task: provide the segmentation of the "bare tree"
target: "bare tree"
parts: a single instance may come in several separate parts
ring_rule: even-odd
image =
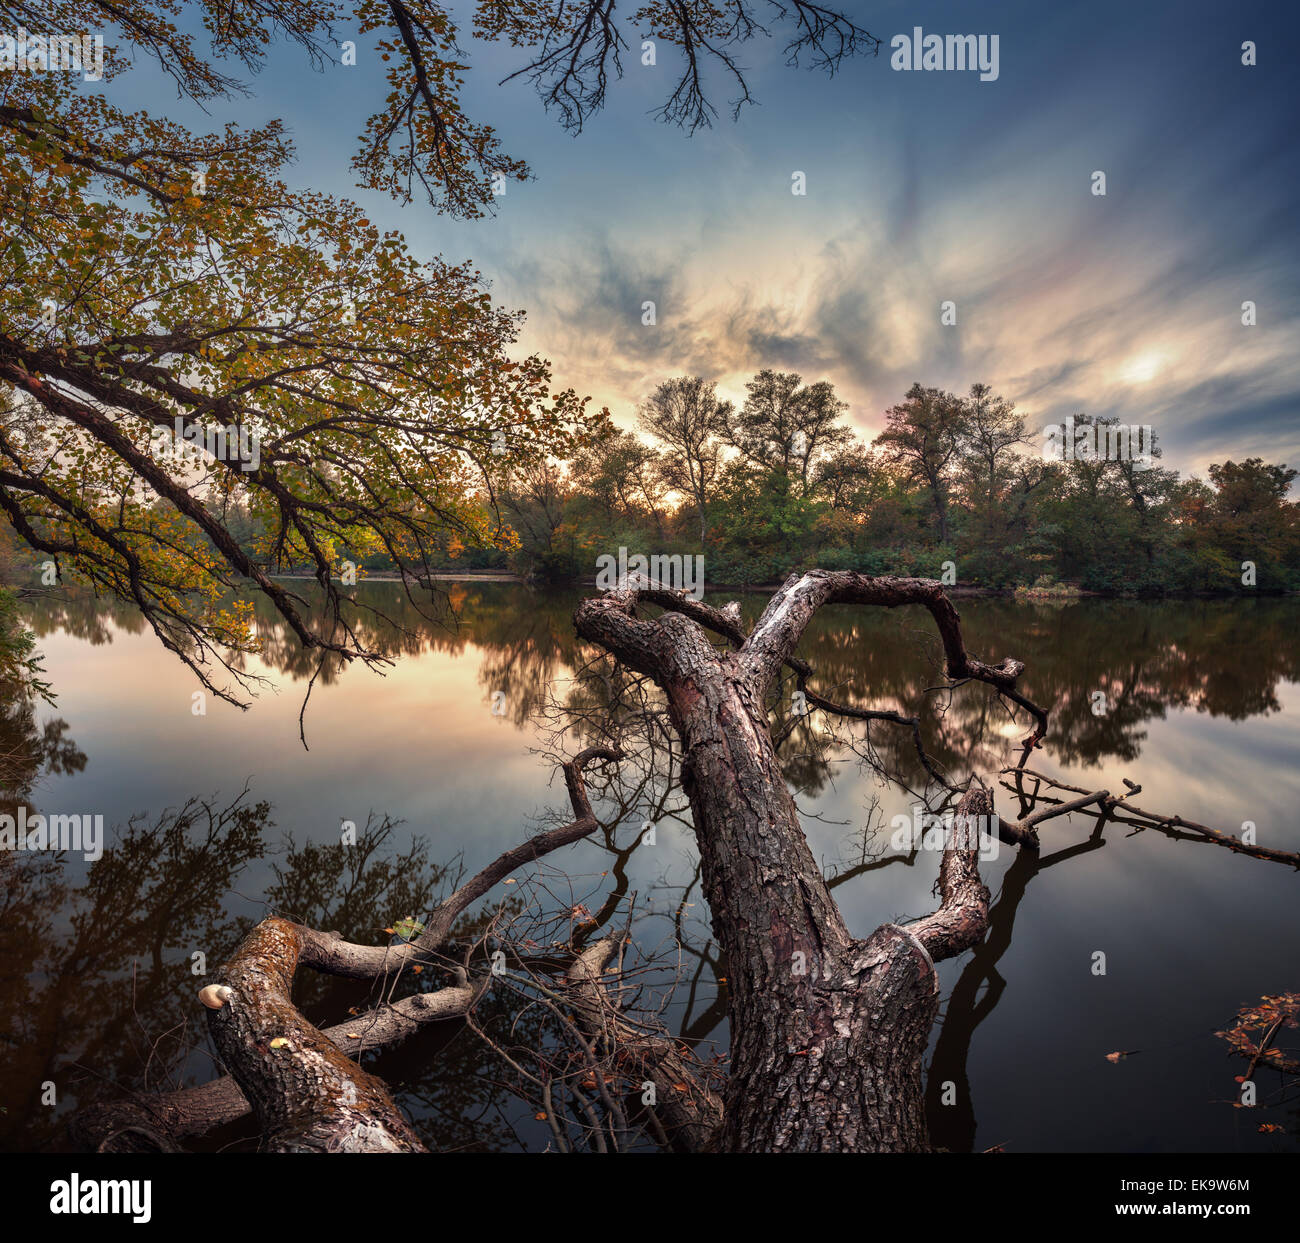
[[[1071,814],[1096,817],[1095,842],[1111,820],[1297,867],[1300,856],[1133,805],[1141,787],[1126,781],[1124,793],[1073,787],[1034,772],[1025,763],[1046,732],[1049,717],[1017,687],[1025,667],[1011,656],[991,666],[966,651],[957,612],[935,581],[812,571],[789,579],[748,632],[735,606],[719,610],[639,578],[578,606],[576,631],[603,651],[587,665],[577,713],[561,728],[616,739],[618,746],[590,746],[562,766],[575,819],[537,833],[456,888],[411,940],[379,946],[356,944],[277,915],[257,926],[201,995],[226,1076],[196,1088],[90,1107],[74,1123],[81,1143],[108,1149],[166,1147],[253,1111],[265,1150],[409,1151],[423,1147],[382,1083],[357,1065],[356,1054],[389,1047],[438,1020],[456,1017],[503,1062],[563,1150],[621,1151],[638,1128],[663,1148],[699,1151],[928,1151],[921,1063],[938,1006],[936,964],[981,942],[989,927],[990,897],[977,869],[982,830],[990,829],[1033,863],[1044,823]],[[519,930],[493,924],[499,954],[478,934],[468,949],[451,939],[454,922],[500,881],[598,829],[582,773],[597,759],[610,764],[604,797],[625,768],[635,777],[619,795],[614,824],[649,806],[656,817],[690,815],[700,853],[698,877],[726,969],[731,1055],[727,1075],[627,1006],[639,990],[624,959],[629,934],[605,931],[628,893],[613,892],[598,912],[578,906],[562,914],[570,931],[538,954]],[[920,920],[882,925],[866,938],[852,937],[833,895],[838,884],[882,863],[866,862],[827,880],[808,846],[769,725],[771,690],[789,668],[815,710],[833,718],[907,729],[954,820],[947,828],[938,865],[938,907]],[[932,692],[953,695],[977,682],[1030,717],[1021,760],[999,774],[1019,802],[1018,818],[995,821],[992,785],[975,776],[959,787],[924,756],[914,717],[835,702],[810,688],[815,672],[795,651],[817,611],[830,604],[925,609],[938,632],[948,678]],[[290,998],[295,974],[303,969],[382,985],[370,1010],[323,1032],[310,1024]],[[496,989],[520,999],[520,1013],[545,1012],[565,1043],[553,1054],[486,1030],[479,1011]],[[420,969],[449,974],[447,986],[394,1000],[393,984]],[[690,809],[664,802],[676,779],[653,792],[653,764],[678,772]],[[1000,949],[995,944],[973,970],[984,974]]]
[[[636,584],[582,603],[575,618],[579,632],[661,686],[686,757],[682,783],[690,800],[714,931],[728,962],[732,1055],[719,1145],[735,1151],[877,1151],[927,1148],[920,1064],[938,1003],[934,961],[960,953],[984,931],[989,895],[978,877],[977,850],[963,848],[955,835],[942,856],[939,910],[907,928],[885,925],[864,941],[852,938],[806,841],[768,729],[765,697],[817,609],[834,602],[886,607],[917,603],[930,611],[943,642],[949,679],[983,681],[1026,705],[1015,684],[1024,667],[1010,656],[994,667],[967,654],[956,613],[936,582],[815,571],[790,577],[747,637],[733,614],[719,612],[682,595]],[[987,789],[973,782],[957,806],[961,817],[988,815],[993,808]],[[666,609],[657,620],[641,620],[636,613],[643,603]],[[728,640],[737,650],[722,652],[709,640],[709,631]],[[1046,717],[1035,708],[1037,725],[1029,740],[1040,738]]]
[[[649,34],[681,52],[682,72],[655,117],[691,131],[711,125],[718,112],[705,90],[704,77],[710,64],[720,69],[735,91],[731,104],[733,117],[754,101],[736,49],[755,38],[771,38],[775,32],[759,20],[764,10],[786,34],[785,62],[793,68],[802,62],[833,76],[844,60],[860,54],[877,54],[882,42],[841,11],[806,0],[729,0],[721,5],[700,0],[674,0],[670,3],[638,9],[631,19],[650,21]],[[476,26],[480,32],[530,48],[532,59],[504,80],[522,77],[534,83],[547,109],[556,111],[567,129],[580,131],[588,117],[604,105],[610,78],[622,75],[621,54],[628,46],[620,30],[615,0],[562,0],[541,6],[484,5]]]

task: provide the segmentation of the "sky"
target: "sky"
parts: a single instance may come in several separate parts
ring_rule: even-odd
[[[676,52],[660,44],[653,68],[641,65],[638,29],[606,107],[577,137],[566,133],[525,82],[498,83],[522,62],[518,52],[468,39],[467,114],[496,127],[508,153],[528,160],[535,179],[508,187],[493,218],[461,223],[354,188],[348,165],[364,121],[385,93],[382,64],[362,39],[357,67],[314,70],[293,47],[274,48],[249,97],[214,107],[211,120],[286,120],[299,153],[292,181],[360,199],[378,224],[402,229],[417,254],[475,261],[499,302],[528,312],[521,347],[551,358],[558,387],[574,387],[630,427],[637,405],[661,379],[689,373],[715,380],[722,395],[743,399],[745,380],[766,366],[833,382],[856,429],[869,438],[915,380],[961,393],[980,380],[1016,403],[1034,429],[1083,411],[1153,428],[1170,467],[1201,474],[1210,462],[1254,456],[1300,466],[1300,291],[1297,49],[1300,13],[1294,4],[1192,0],[1042,4],[849,0],[844,9],[884,42],[879,55],[846,62],[835,76],[786,67],[782,39],[752,41],[739,55],[757,103],[731,122],[727,81],[713,79],[720,118],[692,136],[651,117],[675,82]],[[893,70],[891,40],[919,25],[925,33],[998,35],[998,75]],[[144,69],[112,89],[194,125],[203,119]],[[1255,41],[1257,65],[1242,65],[1243,41]],[[955,302],[956,324],[940,323],[943,302]],[[1256,303],[1256,326],[1241,323],[1245,301]],[[805,173],[806,194],[791,194],[793,173]],[[1094,172],[1106,173],[1106,195],[1093,194]],[[656,324],[643,324],[644,302],[656,302]]]

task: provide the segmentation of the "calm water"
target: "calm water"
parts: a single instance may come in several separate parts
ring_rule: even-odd
[[[88,603],[43,606],[34,617],[59,705],[36,716],[41,771],[27,802],[39,811],[100,813],[119,831],[99,865],[23,857],[6,868],[0,894],[0,1138],[3,1148],[62,1148],[68,1111],[121,1090],[201,1081],[211,1075],[191,956],[219,964],[251,923],[273,908],[376,944],[392,919],[425,911],[461,866],[475,870],[566,803],[547,757],[546,703],[584,698],[571,674],[588,657],[571,634],[576,592],[543,593],[506,583],[455,586],[458,627],[429,626],[402,609],[396,584],[374,584],[362,591],[418,630],[387,677],[357,667],[318,681],[305,718],[309,752],[298,741],[298,714],[312,667],[267,613],[259,615],[269,684],[246,712],[210,699],[206,716],[191,713],[194,678],[129,614]],[[930,1072],[934,1142],[955,1150],[1293,1150],[1296,1118],[1231,1108],[1239,1064],[1214,1036],[1246,1002],[1297,987],[1297,873],[1204,844],[1110,826],[1100,836],[1079,816],[1045,824],[1039,860],[1005,851],[983,869],[995,897],[991,932],[979,949],[941,967],[945,1001]],[[1261,843],[1300,850],[1300,605],[1291,601],[1154,603],[1089,601],[1051,607],[982,599],[961,603],[970,649],[986,659],[1023,658],[1027,694],[1054,708],[1048,743],[1032,763],[1087,788],[1141,782],[1140,805],[1235,831],[1253,820]],[[685,969],[671,1021],[703,1053],[726,1039],[724,985],[697,886],[692,834],[670,790],[657,806],[600,804],[608,831],[547,860],[550,891],[621,921],[635,892],[638,943],[661,943],[682,900]],[[882,782],[814,726],[797,729],[782,747],[814,850],[836,878],[835,893],[855,934],[932,910],[936,856],[891,851],[889,817],[910,811],[912,797]],[[543,1127],[496,1085],[500,1068],[469,1033],[447,1024],[375,1062],[433,1147],[544,1148]],[[803,644],[823,686],[858,702],[915,709],[939,676],[928,617],[908,610],[879,615],[828,609]],[[928,746],[954,772],[997,773],[1024,731],[978,686],[925,710]],[[365,1001],[365,987],[303,978],[299,1002],[322,1024]],[[356,876],[335,847],[342,821],[379,824],[400,820]],[[897,734],[874,733],[882,761],[917,779]],[[246,1123],[209,1138],[205,1146],[248,1145]],[[658,822],[655,846],[636,845],[645,818]],[[167,814],[190,804],[183,830],[167,832]],[[6,748],[31,727],[10,714]],[[958,1084],[956,1106],[938,1103],[942,1081]],[[1283,1122],[1291,1136],[1259,1135],[1260,1121]],[[42,1082],[57,1084],[58,1105],[42,1105]],[[1098,689],[1111,701],[1105,717],[1091,711]],[[1000,790],[998,811],[1016,815],[1015,799]],[[1107,954],[1106,976],[1091,973],[1095,951]],[[1104,1059],[1113,1050],[1140,1051],[1115,1065]]]

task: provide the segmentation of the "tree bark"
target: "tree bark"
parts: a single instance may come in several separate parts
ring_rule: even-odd
[[[379,1079],[365,1071],[299,1013],[290,997],[302,944],[299,927],[274,916],[258,925],[218,975],[220,994],[208,994],[224,1003],[209,1010],[209,1028],[221,1059],[251,1105],[262,1134],[261,1150],[275,1152],[408,1152],[425,1150]]]
[[[720,1146],[731,1151],[915,1151],[928,1149],[920,1065],[938,1005],[935,959],[959,953],[983,935],[989,896],[978,877],[976,841],[951,835],[941,863],[941,909],[908,930],[885,924],[864,941],[851,937],[806,841],[767,726],[765,694],[817,608],[838,600],[891,606],[918,602],[929,609],[941,632],[950,677],[981,679],[1011,693],[1023,666],[1009,658],[995,668],[966,655],[956,614],[938,584],[925,581],[815,572],[790,578],[736,652],[719,651],[709,640],[703,626],[737,642],[736,620],[669,592],[629,585],[579,606],[577,630],[655,680],[667,696],[671,720],[683,743],[683,786],[690,801],[714,932],[726,956],[732,1045]],[[959,803],[958,817],[992,814],[990,795],[973,785]],[[654,622],[634,615],[642,600],[668,610]]]

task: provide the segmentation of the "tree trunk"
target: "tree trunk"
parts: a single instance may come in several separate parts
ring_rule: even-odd
[[[290,996],[302,944],[302,930],[285,920],[270,917],[255,928],[217,978],[221,982],[202,991],[209,1010],[209,1028],[223,1062],[251,1105],[262,1133],[261,1150],[279,1152],[396,1152],[425,1151],[380,1080],[365,1071],[295,1009]]]
[[[938,526],[938,538],[940,545],[947,545],[949,538],[949,530],[946,498],[941,480],[934,480],[931,485]]]
[[[886,1151],[926,1146],[920,1063],[937,1003],[933,967],[919,945],[898,930],[881,930],[865,945],[851,939],[803,834],[766,725],[764,710],[749,682],[697,631],[683,631],[674,647],[664,685],[685,753],[683,784],[693,810],[701,853],[703,881],[716,935],[726,956],[733,1041],[721,1147],[737,1151]]]
[[[948,651],[949,674],[1013,683],[1020,666],[1008,661],[996,669],[969,659],[961,647],[955,613],[936,584],[814,572],[786,584],[747,639],[732,618],[670,592],[630,587],[584,603],[577,613],[578,630],[660,684],[683,747],[683,785],[691,806],[715,936],[726,954],[732,1047],[720,1147],[733,1151],[921,1151],[929,1148],[922,1083],[922,1059],[939,1001],[934,959],[961,951],[983,934],[989,894],[978,879],[977,849],[946,848],[941,872],[944,906],[908,930],[885,924],[864,941],[851,937],[804,836],[766,724],[765,692],[817,607],[835,598],[880,604],[924,603],[936,617]],[[958,806],[958,815],[989,815],[992,801],[982,788],[971,787]],[[640,600],[670,609],[654,622],[637,620],[633,614]],[[736,653],[720,652],[707,638],[704,625],[739,645]]]

